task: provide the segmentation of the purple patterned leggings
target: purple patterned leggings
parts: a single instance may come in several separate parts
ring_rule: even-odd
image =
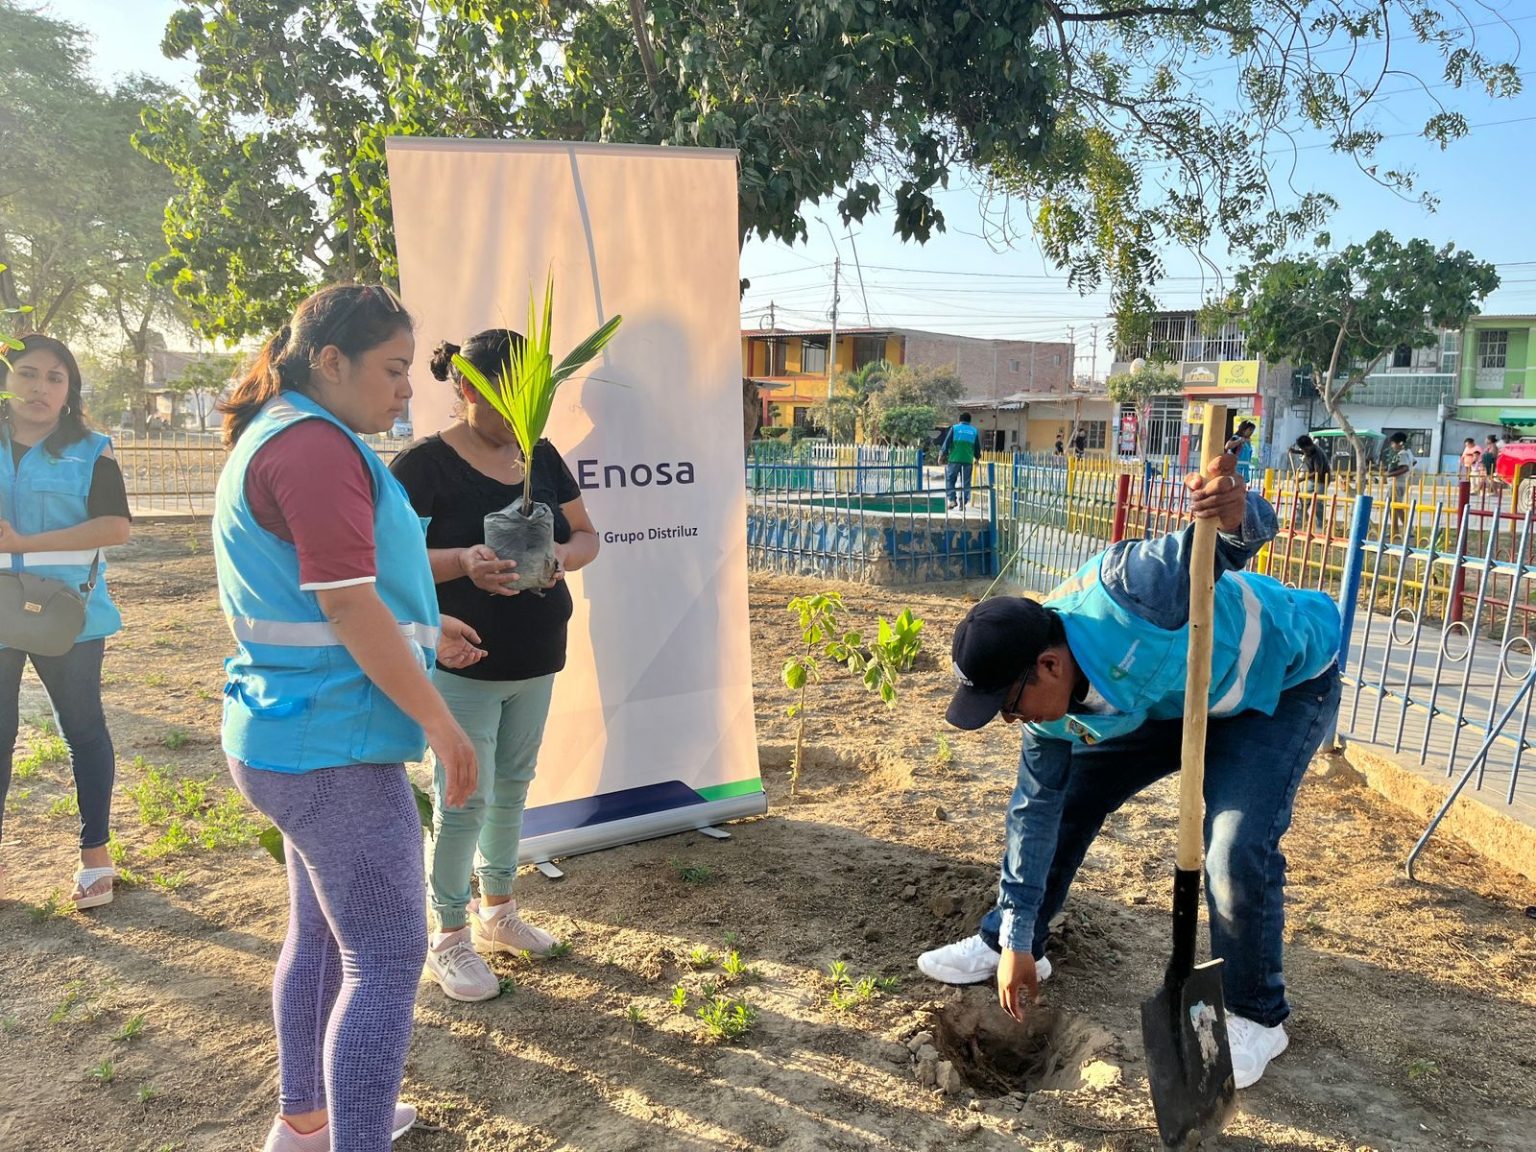
[[[403,1075],[415,998],[427,946],[421,824],[402,764],[341,766],[294,774],[254,769],[230,757],[230,772],[238,789],[284,834],[290,895],[289,929],[275,971],[273,1006],[279,1053],[281,1113],[289,1115],[328,1109],[333,1152],[386,1152],[390,1148],[393,1111]]]

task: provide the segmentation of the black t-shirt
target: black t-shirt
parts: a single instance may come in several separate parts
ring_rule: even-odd
[[[539,595],[526,592],[510,597],[488,594],[463,577],[436,585],[440,610],[469,624],[479,635],[487,656],[475,665],[450,671],[469,678],[491,681],[523,680],[559,672],[565,665],[567,626],[574,605],[563,581]],[[505,485],[477,470],[436,434],[411,445],[394,459],[390,469],[404,487],[418,515],[432,518],[426,534],[429,549],[462,548],[484,543],[484,517],[522,498],[523,485]],[[560,507],[581,497],[581,489],[552,444],[542,439],[536,446],[531,474],[533,499],[548,505],[554,514],[554,541],[567,544],[572,530]]]
[[[93,471],[91,484],[87,498],[87,519],[109,516],[131,518],[124,482],[120,467],[114,458],[103,455],[96,460]],[[15,465],[19,467],[30,446],[11,441],[12,455]]]

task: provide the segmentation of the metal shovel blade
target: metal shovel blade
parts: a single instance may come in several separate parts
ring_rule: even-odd
[[[1220,1132],[1235,1113],[1235,1088],[1222,985],[1222,961],[1218,959],[1190,968],[1181,975],[1171,969],[1158,993],[1141,1003],[1142,1025],[1151,1094],[1161,1139],[1168,1148],[1189,1149]]]

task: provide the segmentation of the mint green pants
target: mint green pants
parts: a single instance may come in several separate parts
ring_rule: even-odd
[[[550,705],[554,675],[515,681],[479,681],[435,669],[432,681],[473,744],[479,770],[476,791],[463,807],[450,808],[445,805],[445,777],[440,765],[434,771],[434,831],[429,848],[428,877],[431,904],[440,930],[450,931],[464,926],[472,871],[478,875],[482,895],[512,895],[526,798],[531,783]]]

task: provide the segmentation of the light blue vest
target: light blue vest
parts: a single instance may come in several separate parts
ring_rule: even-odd
[[[213,527],[221,605],[238,644],[237,654],[227,661],[222,745],[227,753],[256,768],[293,773],[355,763],[389,763],[421,758],[425,748],[423,730],[370,681],[328,624],[314,592],[301,590],[296,548],[258,525],[246,498],[246,472],[255,453],[275,435],[306,419],[324,419],[348,432],[369,471],[375,494],[376,591],[399,625],[421,667],[431,666],[440,618],[422,521],[415,513],[402,487],[373,452],[324,408],[300,393],[287,392],[267,403],[241,435],[219,477]]]
[[[87,505],[96,461],[110,446],[110,438],[93,432],[62,449],[60,456],[55,457],[40,443],[33,446],[16,466],[8,433],[0,436],[0,516],[6,519],[24,536],[74,527],[90,519]],[[102,551],[86,550],[0,554],[0,569],[26,570],[82,590],[89,580],[92,562],[99,559],[96,585],[87,598],[85,620],[76,642],[100,639],[120,631],[122,619],[109,594],[105,579],[106,561]]]
[[[1038,735],[1093,744],[1129,733],[1148,721],[1183,717],[1187,662],[1188,627],[1166,631],[1122,608],[1100,584],[1101,557],[1096,557],[1049,595],[1046,604],[1060,612],[1073,658],[1095,688],[1116,711],[1108,714],[1070,713],[1060,720],[1031,726]],[[1292,591],[1270,578],[1250,573],[1227,572],[1216,581],[1213,661],[1208,713],[1215,719],[1251,710],[1273,715],[1282,692],[1324,673],[1337,659],[1341,624],[1336,604],[1322,592]]]

